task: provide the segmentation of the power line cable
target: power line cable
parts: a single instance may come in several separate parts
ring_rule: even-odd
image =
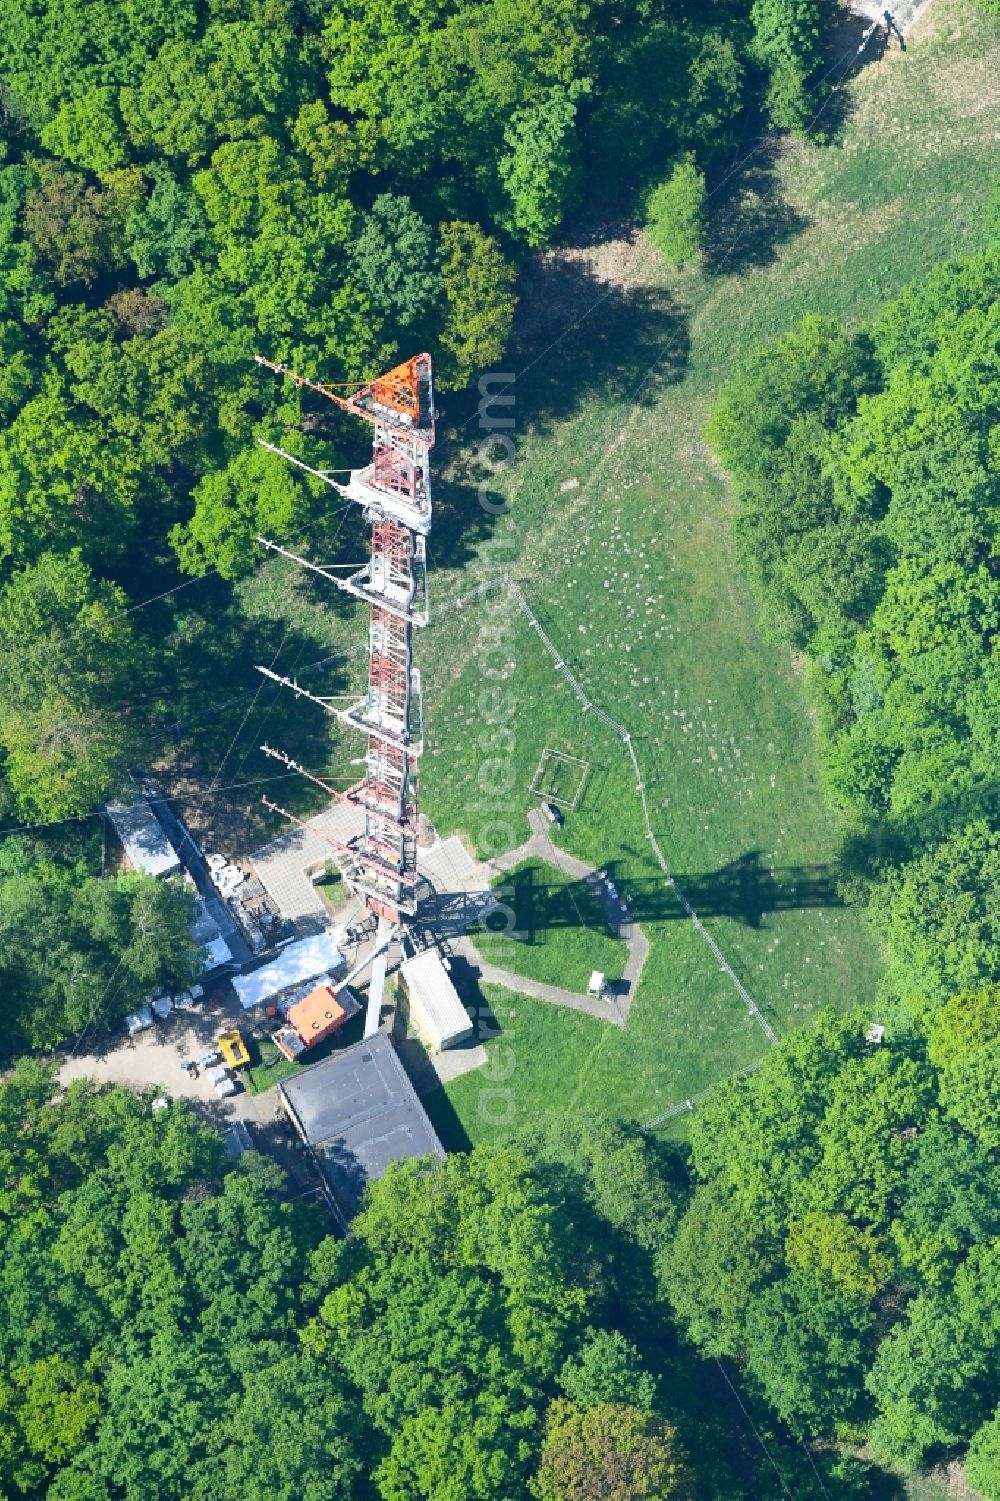
[[[263,733],[266,724],[281,694],[281,686],[275,686],[271,699],[260,721],[257,731],[251,740],[258,740]],[[333,547],[339,539],[349,510],[345,508],[336,532],[329,545]],[[294,676],[308,643],[303,642],[290,669],[290,675]],[[252,745],[252,741],[244,752],[236,772],[237,777],[241,774]],[[311,591],[314,587],[316,575],[310,569],[307,586]],[[237,734],[238,738],[253,708],[252,704]],[[268,679],[262,679],[263,684]],[[276,664],[272,663],[272,670]]]
[[[618,291],[617,286],[612,286],[602,293],[553,340],[505,385],[490,394],[490,400],[496,400],[539,363],[598,308]],[[846,61],[847,65],[843,75],[805,125],[804,129],[807,133],[815,124],[845,81],[857,55],[857,47],[853,44],[846,49],[823,74],[819,82],[823,82]],[[727,175],[708,196],[713,197],[737,170],[754,156],[765,142],[780,140],[779,132],[770,132],[762,136],[758,144]],[[446,438],[438,445],[439,453],[454,445],[458,438],[479,415],[475,412],[459,426],[454,437]],[[746,233],[745,229],[727,253],[727,258]],[[655,247],[651,247],[649,257],[656,256]],[[772,196],[777,185],[771,189]],[[720,273],[725,261],[719,267]]]
[[[778,1467],[766,1446],[726,1369],[720,1357],[712,1356],[718,1369],[745,1416],[754,1434],[775,1471],[786,1494],[790,1494]],[[789,1424],[789,1430],[805,1452],[815,1475],[820,1489],[826,1501],[830,1501],[829,1493],[803,1436],[796,1434]],[[689,1187],[694,1191],[695,1186],[688,1163],[682,1151],[674,1143],[668,1143],[670,1150],[677,1156],[688,1180]],[[733,1077],[741,1078],[753,1070],[745,1070]],[[705,1091],[701,1097],[707,1095],[711,1091]]]
[[[199,802],[211,796],[217,796],[246,787],[256,786],[297,775],[294,771],[260,776],[198,792],[157,796],[156,801],[160,803],[179,803]],[[24,823],[0,828],[0,839],[22,833],[29,833],[85,821],[103,816],[103,808],[95,808],[83,813],[71,814],[55,819]],[[323,773],[329,779],[333,779],[334,773]]]
[[[101,816],[100,808],[55,819],[21,823],[0,829],[0,838],[17,833],[36,831]],[[442,615],[458,610],[490,589],[497,587],[500,581],[491,580],[447,601],[438,609],[437,614]],[[367,643],[360,643],[338,652],[329,654],[299,669],[300,672],[313,670],[333,662],[367,654]],[[185,719],[174,723],[145,737],[141,743],[147,743],[187,728],[200,720]],[[198,718],[202,719],[242,701],[251,694],[248,688],[244,693],[230,697],[209,708]],[[273,777],[257,777],[244,782],[235,782],[214,789],[212,796],[243,786],[250,786],[277,779]],[[202,792],[159,799],[163,801],[196,801],[210,794]],[[297,773],[281,773],[282,778]],[[333,773],[323,773],[329,777]]]
[[[65,678],[67,674],[65,655],[67,645],[88,634],[102,630],[186,589],[222,575],[217,567],[195,577],[186,579],[168,589],[133,604],[98,621],[77,624],[61,635],[59,640],[50,644],[50,655],[60,657],[61,674]],[[351,510],[352,502],[338,501],[333,503],[311,522],[286,534],[283,540],[292,540],[308,535],[326,521],[339,513],[345,514]],[[17,657],[22,665],[30,664],[33,658],[44,660],[45,641],[21,649]],[[114,581],[100,580],[105,583]]]

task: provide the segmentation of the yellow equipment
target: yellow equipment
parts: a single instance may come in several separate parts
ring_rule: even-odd
[[[220,1035],[217,1040],[218,1046],[228,1067],[235,1069],[244,1066],[250,1062],[250,1056],[238,1027],[233,1029]]]

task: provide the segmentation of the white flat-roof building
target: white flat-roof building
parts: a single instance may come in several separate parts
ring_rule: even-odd
[[[400,977],[411,1020],[425,1044],[434,1050],[442,1050],[468,1040],[475,1034],[468,1014],[455,989],[441,956],[435,948],[429,948],[401,963]]]
[[[168,836],[146,800],[141,797],[128,806],[118,801],[108,801],[106,811],[130,864],[134,870],[153,877],[163,877],[181,870],[181,862]]]
[[[247,1009],[267,1001],[292,986],[324,974],[336,975],[344,966],[343,957],[327,931],[291,943],[273,960],[249,974],[235,977],[232,982],[243,1007]]]

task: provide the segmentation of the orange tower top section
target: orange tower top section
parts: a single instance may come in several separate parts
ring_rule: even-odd
[[[345,395],[320,382],[313,381],[276,362],[255,354],[257,363],[321,394],[338,406],[367,420],[406,430],[429,445],[434,441],[434,412],[430,354],[422,353],[412,357],[384,374],[365,382],[344,384],[358,386],[350,395]]]

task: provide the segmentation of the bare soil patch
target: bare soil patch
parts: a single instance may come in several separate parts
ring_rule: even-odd
[[[220,851],[228,856],[246,855],[268,836],[259,801],[260,789],[256,784],[245,789],[228,789],[227,778],[223,777],[219,785],[227,787],[225,791],[212,788],[209,779],[194,766],[162,761],[153,766],[152,775],[159,789],[170,799],[177,799],[173,807],[204,851]]]

